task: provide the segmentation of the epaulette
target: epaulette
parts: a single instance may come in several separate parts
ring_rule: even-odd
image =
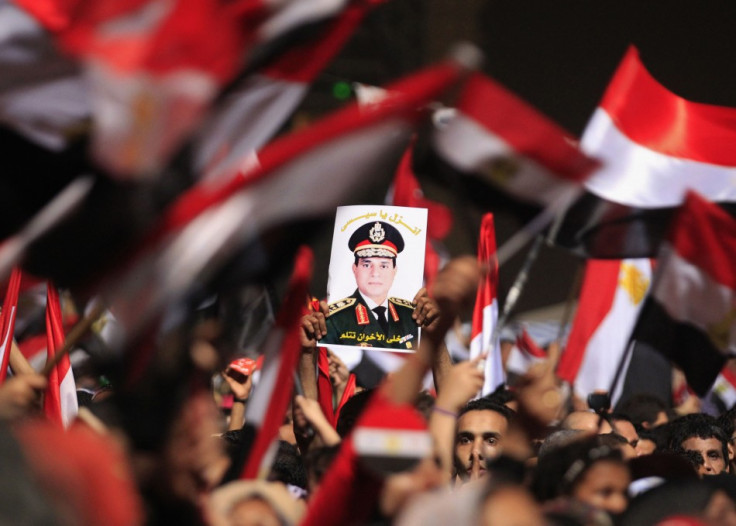
[[[352,305],[356,302],[356,298],[347,297],[336,302],[330,304],[329,307],[328,316],[340,311]]]
[[[390,302],[400,306],[409,308],[413,310],[415,306],[412,302],[401,298],[393,297],[387,298]]]

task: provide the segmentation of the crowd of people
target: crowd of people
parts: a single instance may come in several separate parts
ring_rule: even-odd
[[[2,509],[4,524],[132,524],[309,525],[385,524],[410,525],[727,525],[736,524],[735,432],[736,409],[716,417],[699,412],[694,404],[672,409],[670,402],[646,395],[634,396],[614,409],[597,402],[594,412],[581,401],[569,398],[554,371],[560,347],[552,342],[546,359],[489,395],[477,397],[484,380],[479,364],[485,357],[453,363],[445,344],[446,334],[472,303],[483,271],[474,257],[458,257],[446,265],[428,291],[421,291],[414,300],[414,323],[422,329],[419,347],[376,386],[356,385],[338,354],[319,346],[327,332],[330,310],[326,303],[305,313],[300,321],[300,356],[292,401],[265,461],[266,470],[247,480],[241,476],[259,430],[245,415],[264,381],[254,360],[239,357],[222,371],[223,356],[217,350],[218,317],[205,316],[193,327],[188,354],[190,387],[170,390],[172,401],[153,400],[148,392],[133,397],[120,385],[99,384],[98,372],[86,362],[76,368],[81,410],[67,431],[43,422],[36,409],[46,378],[33,374],[15,374],[0,387],[0,444],[4,447]],[[152,405],[169,403],[170,421],[146,422],[145,411],[127,411],[141,400]],[[320,394],[318,364],[320,352],[326,355],[332,415],[327,415]],[[434,387],[425,390],[428,374]],[[130,422],[130,413],[143,421]]]

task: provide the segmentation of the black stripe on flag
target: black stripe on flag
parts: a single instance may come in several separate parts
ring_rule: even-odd
[[[566,211],[560,227],[554,235],[552,242],[558,246],[569,249],[576,253],[585,257],[600,259],[651,258],[657,257],[659,246],[666,235],[671,221],[678,207],[641,208],[624,205],[604,199],[591,192],[586,192]],[[736,217],[736,202],[719,202],[719,206],[725,209],[732,217]]]
[[[687,379],[689,386],[701,397],[706,395],[725,363],[727,357],[715,347],[705,332],[690,324],[674,320],[660,304],[650,297],[642,308],[634,333],[634,338],[641,342],[648,343],[682,369]]]

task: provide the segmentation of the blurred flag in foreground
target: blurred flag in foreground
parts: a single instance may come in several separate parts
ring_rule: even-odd
[[[736,212],[736,119],[736,109],[688,101],[669,91],[650,75],[641,63],[637,50],[631,47],[624,57],[583,135],[581,145],[584,151],[601,159],[605,165],[585,182],[587,192],[567,212],[554,242],[590,257],[601,258],[654,257],[675,210],[682,202],[688,189],[695,190],[706,198],[727,207],[732,214]]]

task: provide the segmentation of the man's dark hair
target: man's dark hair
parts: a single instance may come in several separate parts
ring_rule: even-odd
[[[649,440],[655,443],[656,447],[655,452],[661,452],[667,450],[668,440],[666,429],[661,426],[654,429],[642,429],[638,430],[638,433],[640,440]]]
[[[507,421],[511,422],[516,414],[513,410],[488,398],[483,397],[469,401],[458,413],[458,418],[459,418],[466,413],[472,411],[494,411],[502,415]]]
[[[349,434],[368,403],[375,389],[370,389],[359,392],[349,398],[340,410],[336,426],[336,430],[339,436],[343,438]]]
[[[669,449],[674,452],[683,455],[685,451],[682,445],[685,441],[691,438],[709,439],[714,438],[721,442],[723,458],[728,465],[728,439],[722,429],[718,426],[715,418],[710,415],[699,413],[684,416],[678,419],[673,422],[669,442]]]
[[[498,388],[484,397],[500,405],[504,405],[509,402],[516,400],[516,396],[515,392],[507,388],[506,384],[501,384]]]
[[[375,256],[369,257],[360,257],[356,255],[354,257],[354,266],[358,266],[360,258],[361,259],[374,259],[378,258],[385,259],[389,259],[392,261],[393,267],[394,269],[396,266],[396,257]]]
[[[306,490],[307,483],[306,471],[300,455],[296,447],[286,441],[280,440],[278,444],[278,449],[270,472],[268,478],[269,481],[278,481],[288,485],[297,486]]]
[[[621,435],[614,432],[610,432],[612,433],[599,434],[598,437],[600,444],[606,446],[613,448],[619,448],[625,445],[630,445],[627,439]]]
[[[658,397],[648,394],[640,394],[631,397],[617,407],[617,414],[622,414],[627,415],[632,423],[639,429],[645,421],[650,427],[657,419],[660,412],[668,413],[668,405]]]

